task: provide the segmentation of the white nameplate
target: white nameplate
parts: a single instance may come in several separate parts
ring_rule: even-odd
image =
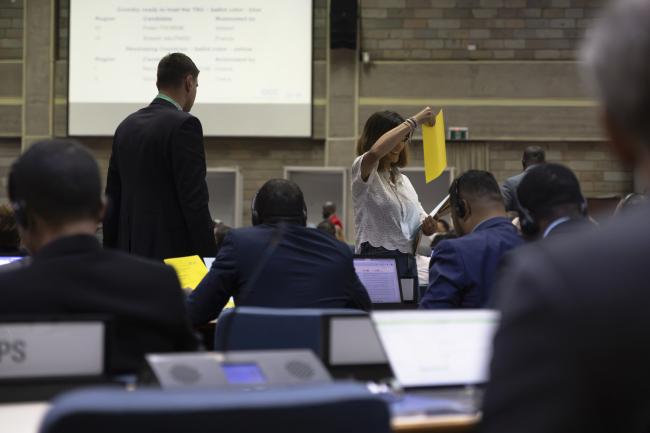
[[[104,352],[105,328],[103,322],[89,321],[87,322],[52,322],[30,323],[0,323],[0,379],[18,379],[46,377],[92,376],[99,376],[104,372]]]

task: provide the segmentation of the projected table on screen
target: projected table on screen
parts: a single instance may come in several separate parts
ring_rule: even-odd
[[[149,103],[156,94],[156,72],[158,61],[169,52],[182,52],[190,56],[200,70],[198,91],[195,106],[192,111],[202,122],[205,135],[222,136],[311,136],[311,122],[312,2],[303,0],[181,0],[106,0],[99,2],[84,0],[70,0],[70,35],[68,131],[70,135],[112,135],[116,127],[124,117]]]

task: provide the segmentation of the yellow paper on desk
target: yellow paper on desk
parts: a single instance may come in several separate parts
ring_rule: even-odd
[[[165,259],[164,263],[172,267],[176,272],[182,288],[188,288],[195,289],[197,286],[207,273],[207,269],[202,259],[198,255]]]
[[[426,183],[433,181],[442,174],[443,170],[447,167],[445,131],[443,112],[442,109],[436,116],[436,121],[434,126],[422,125],[422,129],[424,152],[424,163]]]

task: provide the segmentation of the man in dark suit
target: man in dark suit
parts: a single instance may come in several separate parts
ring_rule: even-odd
[[[9,177],[9,197],[14,207],[23,243],[33,256],[23,261],[4,266],[0,271],[1,302],[0,315],[105,315],[113,318],[110,340],[110,368],[113,373],[134,373],[141,368],[146,353],[196,349],[197,344],[188,322],[181,289],[174,271],[167,266],[121,253],[103,250],[94,235],[104,210],[98,165],[90,153],[81,145],[65,140],[49,140],[34,144],[13,164]]]
[[[531,167],[545,163],[545,152],[543,148],[534,144],[533,146],[528,146],[524,151],[522,158],[522,164],[524,171],[507,179],[501,188],[501,192],[504,200],[505,206],[507,212],[518,212],[520,208],[517,193],[517,189],[521,181]]]
[[[114,138],[107,179],[106,194],[110,201],[104,224],[104,246],[119,249],[134,254],[157,259],[192,255],[213,256],[216,249],[212,232],[213,223],[209,213],[205,155],[201,122],[189,113],[194,102],[198,85],[198,70],[190,58],[180,53],[173,53],[164,57],[158,65],[157,78],[158,95],[150,105],[130,115],[118,126]]]
[[[520,250],[511,264],[504,280],[497,283],[502,320],[495,337],[489,385],[485,393],[481,431],[485,433],[545,432],[602,433],[608,432],[647,433],[650,429],[650,347],[650,293],[648,289],[650,246],[650,210],[642,208],[616,218],[610,223],[597,229],[530,244]],[[583,52],[583,59],[602,104],[602,118],[613,148],[622,160],[646,179],[650,178],[648,159],[650,140],[648,109],[650,105],[650,56],[650,1],[621,0],[611,3],[589,34],[589,40]]]
[[[587,216],[586,201],[581,193],[579,181],[573,172],[568,168],[562,165],[549,163],[532,167],[520,184],[517,190],[518,197],[520,204],[520,222],[522,230],[525,236],[531,239],[552,237],[565,235],[594,225]]]
[[[286,308],[341,308],[370,309],[370,300],[367,292],[355,273],[351,252],[347,245],[320,230],[305,228],[307,216],[301,189],[291,181],[276,179],[265,183],[255,197],[252,210],[253,227],[233,230],[228,234],[209,272],[187,300],[191,323],[199,325],[216,319],[232,295],[237,306],[256,306]]]
[[[455,230],[460,237],[442,241],[433,249],[429,269],[429,284],[420,302],[420,308],[426,309],[447,308],[481,308],[486,306],[490,298],[491,290],[497,267],[502,256],[507,252],[523,243],[516,229],[507,217],[498,184],[492,174],[484,171],[470,170],[454,180],[450,188],[450,196],[451,212]]]

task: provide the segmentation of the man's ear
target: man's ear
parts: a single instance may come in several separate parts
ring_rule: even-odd
[[[613,151],[627,168],[633,168],[638,158],[638,150],[634,142],[614,120],[610,114],[603,110],[600,115],[600,121],[610,139],[610,146]]]
[[[463,218],[462,219],[463,221],[467,221],[471,216],[472,215],[472,211],[471,206],[467,200],[463,199],[461,199],[461,201],[464,205],[465,213]]]
[[[185,91],[189,93],[194,85],[194,79],[191,74],[188,74],[185,78]]]

